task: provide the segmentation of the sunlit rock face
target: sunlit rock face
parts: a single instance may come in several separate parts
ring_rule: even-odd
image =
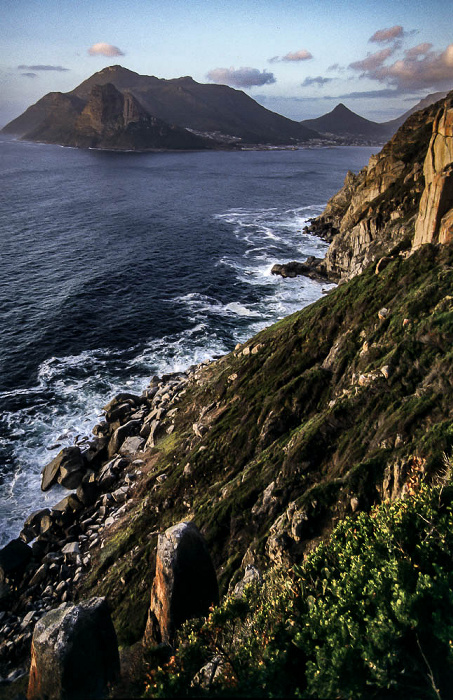
[[[453,108],[445,104],[444,108],[440,110],[433,124],[433,131],[423,169],[425,181],[425,188],[421,199],[418,217],[416,222],[413,248],[417,248],[426,243],[447,243],[453,239]]]

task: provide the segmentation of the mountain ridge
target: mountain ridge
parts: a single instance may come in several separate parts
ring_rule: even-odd
[[[292,145],[319,137],[317,133],[300,124],[268,110],[260,105],[242,91],[222,85],[198,83],[188,76],[171,80],[161,79],[151,76],[144,76],[119,66],[111,66],[96,73],[69,93],[60,93],[60,100],[75,100],[74,107],[86,103],[95,85],[112,84],[119,92],[129,91],[150,116],[180,128],[187,129],[202,137],[210,137],[220,143]],[[3,133],[16,134],[25,139],[34,137],[45,118],[49,127],[54,112],[49,96],[45,96],[21,115],[3,128]]]

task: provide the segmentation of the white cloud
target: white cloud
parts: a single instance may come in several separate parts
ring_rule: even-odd
[[[271,84],[276,82],[274,75],[264,70],[261,73],[258,69],[247,67],[242,67],[238,69],[230,68],[217,68],[208,72],[206,77],[212,82],[220,84],[224,84],[235,87],[246,88],[256,86],[261,86],[267,84]]]
[[[110,44],[102,42],[100,42],[93,45],[88,49],[88,53],[93,56],[100,55],[108,57],[119,56],[123,56],[124,54],[119,48]]]

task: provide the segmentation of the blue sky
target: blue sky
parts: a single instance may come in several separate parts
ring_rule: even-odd
[[[329,111],[340,101],[367,118],[382,121],[400,115],[428,93],[453,88],[453,14],[450,0],[381,0],[377,2],[346,0],[119,0],[0,0],[0,124],[5,124],[49,91],[69,91],[92,74],[108,65],[119,64],[137,72],[167,79],[189,74],[198,82],[222,82],[244,90],[266,107],[297,120],[318,116]]]

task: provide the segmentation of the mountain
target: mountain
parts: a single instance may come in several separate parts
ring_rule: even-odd
[[[392,128],[387,125],[368,120],[358,115],[346,107],[344,104],[340,103],[330,112],[316,119],[303,120],[300,124],[324,134],[333,134],[339,136],[353,138],[358,136],[364,138],[372,140],[380,140],[385,141],[392,133]]]
[[[393,130],[393,134],[411,115],[420,110],[422,110],[441,100],[445,99],[448,93],[447,91],[441,92],[432,93],[428,95],[407,111],[397,118],[384,123],[384,125]]]
[[[111,84],[120,92],[131,94],[149,116],[194,132],[201,136],[208,136],[222,142],[236,142],[254,144],[293,144],[317,138],[318,134],[300,124],[268,110],[241,91],[222,85],[196,83],[190,76],[169,80],[138,74],[119,66],[110,66],[95,74],[68,94],[52,93],[44,97],[3,128],[3,133],[16,134],[25,139],[37,140],[44,121],[44,129],[48,134],[55,120],[59,128],[66,125],[62,116],[66,105],[73,107],[68,116],[67,127],[69,131],[72,127],[76,113],[80,113],[91,98],[93,87]]]
[[[130,92],[119,92],[111,83],[100,85],[94,85],[85,102],[72,95],[57,95],[53,98],[52,109],[40,122],[38,126],[27,133],[26,138],[30,140],[48,143],[57,143],[65,146],[99,148],[123,150],[170,149],[201,149],[213,146],[212,142],[179,127],[171,126],[165,122],[150,115]]]
[[[66,651],[56,621],[65,610],[78,617],[70,601],[107,597],[121,649],[122,680],[111,696],[180,697],[449,697],[452,680],[451,631],[453,624],[453,429],[453,294],[453,92],[444,100],[412,115],[377,156],[358,175],[347,174],[345,185],[312,224],[312,230],[332,240],[324,265],[329,277],[343,282],[310,306],[265,329],[227,355],[178,373],[153,379],[140,397],[124,392],[110,401],[85,454],[73,446],[48,465],[43,473],[75,489],[53,508],[30,515],[19,539],[0,551],[0,628],[7,641],[0,653],[0,673],[5,677],[29,658],[33,620],[40,619],[33,636],[31,682],[45,695],[44,675]],[[211,570],[196,565],[200,551],[205,563],[209,551],[220,589],[221,607],[197,608]],[[204,535],[204,543],[195,537],[174,563],[187,521]],[[178,623],[179,632],[169,640],[162,634],[165,620]],[[191,570],[190,586],[186,585],[180,570]],[[89,129],[96,127],[96,114],[88,114]]]

